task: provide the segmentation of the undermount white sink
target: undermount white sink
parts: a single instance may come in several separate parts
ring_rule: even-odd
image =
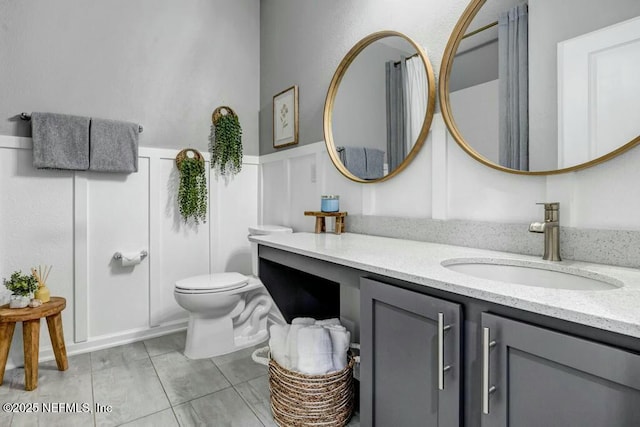
[[[619,280],[596,273],[565,266],[506,259],[501,260],[491,259],[452,259],[442,262],[443,266],[453,271],[479,278],[515,284],[538,287],[571,290],[583,290],[587,291],[602,290],[612,290],[624,286]]]

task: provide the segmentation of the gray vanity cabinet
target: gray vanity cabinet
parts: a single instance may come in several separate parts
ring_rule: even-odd
[[[395,426],[457,426],[461,424],[460,352],[462,315],[460,305],[362,277],[360,290],[361,294],[360,338],[361,342],[360,411],[361,425],[382,427]]]
[[[625,427],[640,426],[640,355],[613,347],[490,314],[482,313],[482,386],[483,402],[482,427],[512,426],[525,427],[574,427]],[[495,386],[494,392],[486,394]]]

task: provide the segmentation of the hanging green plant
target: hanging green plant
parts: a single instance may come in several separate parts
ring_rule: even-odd
[[[178,192],[178,203],[180,212],[186,223],[191,218],[197,225],[201,222],[206,223],[207,213],[207,199],[208,195],[205,164],[203,157],[197,150],[189,149],[185,149],[180,152],[176,158],[176,162],[180,173],[180,180]],[[189,152],[193,153],[193,157],[187,157]]]
[[[211,156],[211,167],[217,169],[222,176],[233,175],[241,172],[243,152],[241,136],[242,136],[242,129],[236,114],[231,108],[222,106],[215,109],[212,118],[211,132],[209,138],[209,149]],[[226,111],[225,115],[222,111]]]

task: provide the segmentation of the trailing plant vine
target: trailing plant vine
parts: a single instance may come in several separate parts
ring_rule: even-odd
[[[211,156],[211,168],[217,168],[221,175],[235,175],[241,171],[242,165],[243,150],[241,137],[242,135],[242,129],[236,114],[226,107],[221,108],[226,108],[229,112],[223,115],[219,114],[214,118],[209,139],[209,149]]]
[[[194,158],[184,157],[179,164],[180,174],[180,183],[178,193],[178,201],[180,212],[186,222],[190,219],[194,220],[197,225],[201,222],[205,223],[207,215],[207,198],[208,194],[204,161],[200,158]]]

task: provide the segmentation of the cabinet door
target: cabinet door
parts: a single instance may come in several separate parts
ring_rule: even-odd
[[[361,284],[361,394],[360,413],[362,426],[396,426],[460,426],[460,395],[461,373],[460,349],[462,316],[460,305],[386,284],[363,278]]]
[[[482,356],[483,381],[483,403],[482,427],[505,426],[530,427],[627,427],[640,426],[640,355],[605,345],[489,314],[482,313],[483,355],[488,354],[487,364]],[[484,399],[485,394],[490,387],[496,387],[487,400]]]

